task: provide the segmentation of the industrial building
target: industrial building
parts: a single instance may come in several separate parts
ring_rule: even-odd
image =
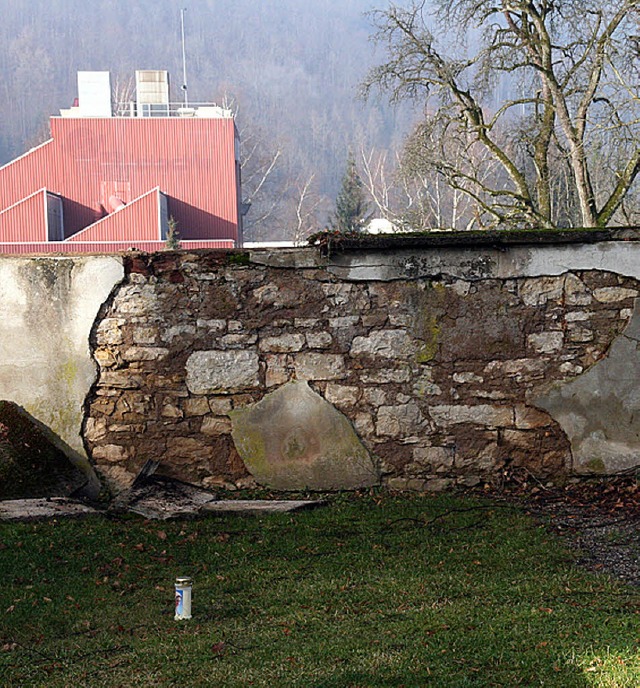
[[[135,94],[123,103],[113,103],[109,72],[78,72],[78,97],[73,106],[50,119],[51,139],[0,168],[0,253],[111,252],[133,249],[152,251],[165,248],[170,225],[176,229],[183,248],[232,248],[242,246],[241,183],[238,134],[231,111],[211,104],[171,103],[169,97],[169,79],[167,71],[137,70]]]

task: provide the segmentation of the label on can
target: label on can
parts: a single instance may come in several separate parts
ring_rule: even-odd
[[[185,578],[176,580],[175,589],[175,620],[191,619],[191,601],[192,589],[190,579],[183,579]]]

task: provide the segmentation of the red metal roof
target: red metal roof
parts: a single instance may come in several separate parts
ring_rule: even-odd
[[[161,241],[161,207],[160,190],[156,188],[140,197],[85,229],[66,239],[63,244],[79,242],[84,243],[124,241],[130,242],[141,241]]]
[[[160,241],[143,241],[134,243],[125,241],[112,241],[108,242],[0,242],[0,255],[33,254],[47,254],[94,253],[116,253],[136,250],[146,252],[155,252],[167,249],[165,243]],[[180,243],[182,249],[233,249],[236,243],[231,240],[204,240],[202,241],[185,241]]]
[[[14,203],[0,212],[0,236],[2,240],[11,242],[38,241],[47,241],[47,193],[45,189],[40,189],[30,195]]]
[[[57,245],[53,250],[76,250],[83,243],[110,242],[108,246],[135,245],[162,239],[158,216],[160,191],[167,198],[167,215],[175,219],[181,241],[204,241],[207,246],[220,242],[234,246],[241,242],[239,207],[239,167],[236,160],[236,129],[232,118],[50,118],[53,139],[0,168],[0,250],[10,250],[6,244],[29,246],[35,241],[46,241],[46,196],[37,215],[38,195],[50,191],[62,197],[65,247]],[[109,215],[110,205],[108,199],[114,195],[129,205]],[[70,243],[78,244],[74,249],[67,248]]]

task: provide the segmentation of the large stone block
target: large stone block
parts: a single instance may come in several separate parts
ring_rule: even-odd
[[[331,380],[344,378],[346,374],[343,356],[338,354],[327,354],[308,352],[297,356],[294,364],[297,377],[302,380]]]
[[[13,401],[50,429],[76,452],[78,457],[87,457],[81,435],[85,400],[96,378],[96,364],[90,353],[90,335],[101,307],[121,280],[124,272],[122,259],[110,256],[77,256],[71,257],[3,257],[0,268],[0,398]],[[119,342],[118,325],[124,316],[119,314],[95,336]]]
[[[417,347],[414,341],[404,329],[397,329],[395,330],[381,330],[372,332],[369,336],[363,336],[354,338],[350,353],[353,356],[363,355],[376,356],[393,359],[410,357],[416,353]]]
[[[252,388],[258,387],[260,383],[259,374],[259,358],[256,352],[239,350],[226,351],[218,350],[216,351],[198,351],[191,354],[186,362],[186,383],[190,392],[194,394],[229,394]]]
[[[424,423],[424,419],[418,406],[414,403],[405,403],[405,404],[394,406],[383,406],[379,408],[378,413],[376,427],[376,433],[380,436],[385,436],[397,438],[405,438],[413,435],[420,431]]]
[[[306,382],[290,382],[257,403],[231,413],[233,427],[232,434],[236,447],[248,470],[259,483],[275,489],[286,490],[312,489],[317,490],[355,489],[379,483],[378,470],[368,452],[359,440],[347,418],[311,389]]]
[[[67,496],[84,485],[90,477],[94,480],[93,472],[85,458],[81,464],[61,439],[17,405],[6,401],[0,401],[0,500],[39,497]]]

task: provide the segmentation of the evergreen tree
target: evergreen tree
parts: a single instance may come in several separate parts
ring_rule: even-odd
[[[342,185],[336,200],[336,209],[330,220],[330,226],[332,230],[342,233],[360,232],[368,220],[368,205],[363,184],[357,170],[354,155],[350,152],[347,161],[346,169],[342,181]]]
[[[165,248],[168,250],[176,250],[181,248],[180,235],[177,229],[177,221],[171,216],[168,221],[168,228],[165,241]]]

